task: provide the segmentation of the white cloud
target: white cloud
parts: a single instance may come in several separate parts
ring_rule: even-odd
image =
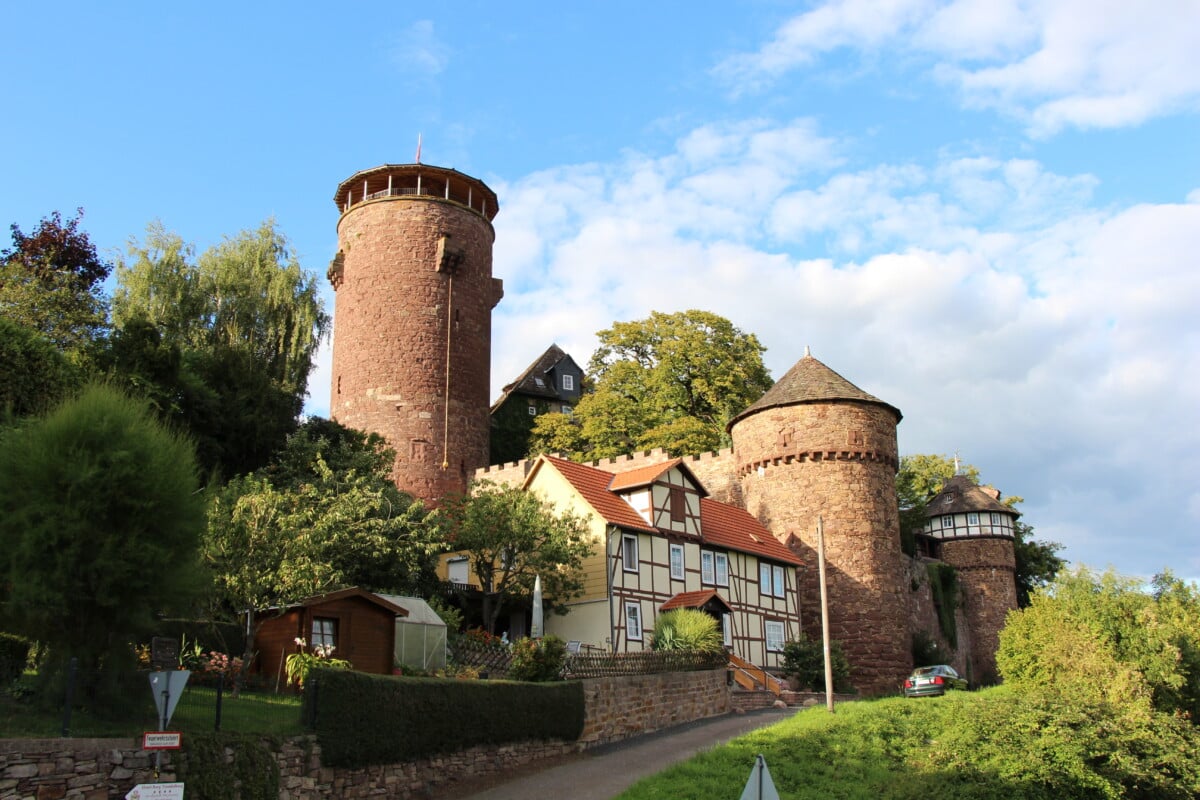
[[[450,49],[436,34],[433,20],[420,20],[411,24],[398,35],[391,51],[392,61],[413,78],[421,79],[435,76],[443,72],[449,62]]]
[[[1200,50],[1200,9],[1193,0],[1150,0],[1140,3],[1082,0],[956,0],[940,3],[906,0],[880,4],[857,0],[833,0],[784,22],[774,38],[756,52],[735,55],[717,66],[713,72],[739,92],[763,87],[790,71],[810,65],[820,55],[841,47],[872,53],[885,51],[896,56],[915,56],[927,62],[933,75],[959,89],[967,106],[993,108],[1022,120],[1033,137],[1051,136],[1065,127],[1108,128],[1135,125],[1161,115],[1200,108],[1200,70],[1196,70],[1195,53]]]
[[[621,163],[541,173],[507,187],[505,211],[497,221],[497,274],[509,281],[512,267],[532,288],[505,298],[496,312],[494,387],[513,377],[553,341],[585,363],[600,328],[660,311],[702,308],[724,315],[765,343],[772,374],[781,375],[811,343],[815,356],[906,413],[900,431],[903,452],[962,452],[1003,490],[1027,496],[1029,522],[1094,560],[1121,561],[1129,571],[1149,574],[1170,562],[1191,512],[1177,503],[1192,492],[1187,477],[1200,471],[1200,434],[1187,422],[1200,404],[1200,347],[1192,317],[1200,304],[1200,280],[1188,261],[1200,247],[1200,202],[1100,210],[1091,204],[1095,177],[1055,175],[1033,160],[948,159],[929,167],[890,165],[830,175],[814,189],[801,169],[763,178],[751,192],[728,179],[774,162],[758,156],[751,141],[771,138],[761,123],[750,129],[698,130],[680,140],[677,152],[655,159],[629,153]],[[1134,554],[1119,551],[1115,526],[1142,524],[1151,503],[1160,534]],[[804,256],[806,238],[821,236],[822,259]],[[808,144],[821,138],[808,128]]]

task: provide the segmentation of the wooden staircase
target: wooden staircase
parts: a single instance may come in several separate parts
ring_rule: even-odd
[[[773,693],[777,699],[785,689],[779,679],[767,672],[762,668],[731,653],[729,653],[729,666],[735,682],[746,691],[768,691]]]

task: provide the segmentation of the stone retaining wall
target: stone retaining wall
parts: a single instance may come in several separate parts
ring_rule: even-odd
[[[479,747],[411,762],[358,769],[323,768],[315,737],[298,737],[285,743],[276,755],[281,774],[279,800],[335,800],[428,798],[432,793],[445,793],[456,784],[503,774],[533,762],[563,757],[594,747],[708,717],[729,713],[732,707],[724,669],[710,671],[591,679],[584,680],[585,716],[584,730],[577,742],[543,741]],[[27,739],[0,741],[0,800],[107,800],[124,797],[136,784],[154,782],[152,754],[140,749],[135,739]],[[164,753],[163,782],[175,780],[171,753]]]

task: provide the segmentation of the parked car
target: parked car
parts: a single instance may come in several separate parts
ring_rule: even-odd
[[[959,676],[955,670],[949,665],[936,665],[917,668],[905,681],[904,686],[905,697],[932,696],[944,695],[949,689],[968,689],[968,682]]]

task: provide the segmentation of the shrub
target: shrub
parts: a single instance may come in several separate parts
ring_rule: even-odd
[[[723,649],[722,633],[715,618],[697,609],[677,608],[659,615],[652,634],[652,649],[657,651],[686,650],[705,652],[717,652]]]
[[[23,673],[26,667],[30,650],[30,642],[20,637],[0,632],[0,686],[7,686],[15,682]]]
[[[802,632],[799,639],[785,643],[783,667],[785,675],[795,678],[802,688],[819,691],[825,688],[824,650],[822,642],[808,640]],[[830,641],[830,657],[834,690],[839,692],[851,690],[849,682],[850,665],[838,641]]]
[[[551,635],[539,640],[524,638],[513,643],[511,650],[512,658],[508,673],[510,679],[536,682],[560,680],[566,657],[566,643],[559,637]]]

